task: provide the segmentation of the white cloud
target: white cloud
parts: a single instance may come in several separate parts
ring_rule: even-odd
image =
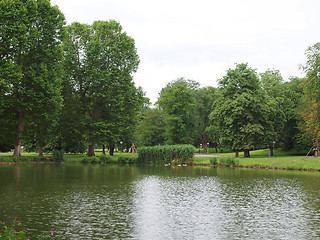
[[[307,47],[316,43],[320,38],[319,25],[320,16],[317,12],[320,6],[320,1],[314,0],[227,0],[223,1],[211,0],[200,0],[196,1],[182,0],[165,0],[159,1],[133,0],[52,0],[52,4],[57,4],[65,15],[69,23],[76,21],[87,23],[91,23],[95,20],[103,20],[114,19],[120,22],[126,32],[135,39],[141,61],[139,69],[134,78],[136,84],[141,86],[154,103],[161,89],[168,82],[179,77],[184,77],[196,80],[204,86],[216,86],[216,80],[222,77],[228,68],[233,68],[235,63],[248,62],[250,67],[255,68],[260,72],[264,71],[268,68],[279,69],[285,79],[292,75],[301,76],[297,65],[305,62],[304,52]]]

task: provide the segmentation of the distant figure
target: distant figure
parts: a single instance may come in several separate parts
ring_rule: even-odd
[[[201,151],[199,148],[199,155]]]

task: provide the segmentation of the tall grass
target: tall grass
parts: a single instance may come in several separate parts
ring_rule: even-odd
[[[190,145],[164,145],[166,146],[145,147],[139,148],[138,151],[138,162],[141,163],[152,163],[177,164],[181,164],[186,163],[189,159],[193,157],[194,151],[194,146]]]

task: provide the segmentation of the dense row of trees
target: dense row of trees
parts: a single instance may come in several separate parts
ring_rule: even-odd
[[[145,112],[138,125],[136,135],[137,144],[147,146],[168,144],[187,143],[197,146],[202,145],[205,151],[208,143],[218,151],[225,149],[232,150],[236,152],[243,151],[246,157],[250,157],[250,150],[260,148],[270,148],[270,153],[273,154],[273,148],[282,147],[288,150],[301,150],[310,145],[311,135],[306,133],[306,123],[301,124],[301,114],[308,109],[303,104],[312,102],[304,84],[308,84],[308,80],[291,77],[288,81],[284,81],[279,71],[269,69],[265,72],[259,74],[247,64],[237,64],[234,69],[229,69],[224,77],[218,80],[218,88],[209,87],[201,88],[197,82],[182,78],[177,79],[167,84],[160,93],[156,107]],[[311,124],[319,125],[319,121],[315,118]]]
[[[1,43],[0,48],[0,82],[1,86],[0,99],[0,121],[1,125],[0,144],[14,144],[14,156],[19,156],[22,142],[29,149],[37,149],[42,154],[44,149],[56,149],[74,152],[82,152],[86,144],[88,148],[87,155],[94,155],[94,144],[106,144],[112,149],[117,142],[122,141],[127,144],[132,142],[133,133],[132,128],[143,105],[144,101],[142,90],[134,85],[131,74],[137,70],[139,59],[134,40],[122,31],[121,25],[115,21],[96,21],[92,25],[73,23],[65,28],[65,18],[56,5],[52,6],[49,0],[2,0],[0,4]]]
[[[52,6],[49,0],[1,0],[0,8],[0,147],[14,145],[14,156],[19,156],[22,143],[27,149],[39,151],[40,155],[46,150],[58,149],[67,152],[84,152],[87,148],[87,155],[93,156],[95,145],[108,146],[112,155],[114,148],[121,143],[128,148],[133,142],[138,146],[149,146],[169,144],[192,144],[196,146],[202,145],[206,151],[207,143],[218,150],[229,149],[237,152],[244,151],[246,157],[250,157],[250,150],[258,148],[270,148],[272,154],[274,147],[282,147],[286,149],[302,149],[312,141],[320,137],[320,43],[308,48],[306,52],[307,62],[302,68],[306,73],[306,77],[302,79],[291,77],[288,81],[284,81],[279,71],[270,69],[260,75],[246,64],[237,64],[234,69],[229,69],[224,77],[218,80],[218,88],[208,87],[201,88],[198,82],[180,77],[167,84],[161,91],[157,102],[154,107],[149,106],[142,90],[134,85],[132,74],[138,69],[139,59],[134,40],[123,31],[121,25],[115,21],[95,21],[92,25],[76,23],[66,26],[64,16],[57,6]]]

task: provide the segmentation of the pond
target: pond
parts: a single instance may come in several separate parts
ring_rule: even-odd
[[[26,164],[24,165],[0,165],[0,221],[9,220],[15,217],[22,221],[24,230],[34,238],[40,235],[49,236],[52,228],[56,239],[249,239],[313,239],[320,238],[320,172],[302,172],[296,171],[194,167],[130,166],[66,164]]]

